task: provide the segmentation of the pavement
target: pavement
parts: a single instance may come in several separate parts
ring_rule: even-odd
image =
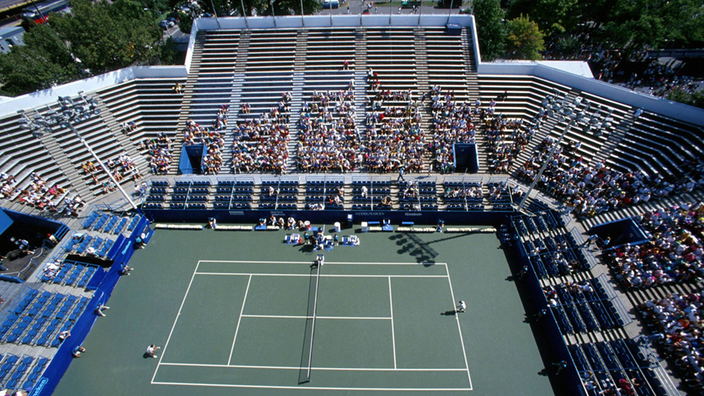
[[[0,12],[4,11],[11,8],[26,4],[28,4],[31,2],[28,0],[0,0]]]
[[[343,15],[347,14],[354,15],[359,15],[367,8],[369,4],[375,4],[371,1],[355,0],[349,0],[336,9],[322,9],[317,15]],[[389,15],[390,13],[396,15],[409,15],[414,14],[412,8],[406,8],[399,10],[400,5],[400,1],[394,1],[392,6],[387,6],[388,2],[381,2],[369,8],[370,15]],[[442,15],[453,14],[459,14],[460,8],[447,9],[449,8],[436,8],[435,3],[428,0],[423,0],[421,5],[415,13],[416,15],[429,14],[438,14]]]

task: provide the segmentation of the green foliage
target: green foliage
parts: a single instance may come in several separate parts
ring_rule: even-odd
[[[476,24],[481,57],[485,61],[491,61],[499,57],[504,53],[507,31],[503,21],[505,13],[501,8],[499,0],[474,0],[473,7]]]
[[[683,90],[679,88],[675,88],[667,94],[666,98],[675,101],[697,107],[704,108],[704,92],[700,91],[695,91],[694,93],[690,94]]]
[[[155,64],[168,65],[172,65],[180,63],[182,64],[176,45],[173,38],[169,37],[159,48],[161,52],[149,63]]]
[[[527,15],[537,22],[541,30],[553,35],[560,35],[573,32],[580,22],[584,23],[583,27],[587,27],[592,41],[606,44],[606,48],[618,48],[632,53],[647,48],[684,48],[695,47],[704,40],[704,4],[699,0],[525,0],[508,0],[508,18],[512,19],[522,14]]]
[[[544,50],[544,35],[536,22],[532,21],[526,16],[521,15],[509,21],[509,32],[507,38],[507,49],[510,53],[510,58],[517,59],[538,60],[543,58],[539,52]]]
[[[179,19],[178,24],[179,28],[182,32],[186,34],[190,34],[192,27],[193,22],[193,18],[191,14],[189,13],[185,13],[181,12],[180,14],[179,12]]]
[[[580,41],[576,37],[572,36],[566,36],[560,38],[557,42],[557,48],[561,53],[561,57],[570,57],[575,55],[579,53],[581,45]]]
[[[507,15],[509,19],[514,19],[524,15],[529,15],[539,26],[541,30],[550,33],[561,34],[576,27],[580,20],[581,16],[581,12],[579,0],[513,0],[510,3]]]
[[[81,70],[78,64],[74,62],[68,49],[57,34],[47,25],[38,25],[23,36],[26,46],[15,46],[9,54],[0,55],[0,82],[4,84],[3,89],[7,94],[16,95],[37,90],[50,88],[52,86],[69,82],[80,77]]]
[[[144,8],[146,8],[152,11],[155,11],[159,13],[163,13],[169,10],[171,7],[168,0],[138,0],[138,3]]]
[[[561,34],[576,27],[579,21],[580,14],[578,7],[578,0],[539,0],[536,5],[536,12],[531,14],[542,30],[552,33],[556,33]]]
[[[162,35],[150,12],[145,12],[139,4],[129,0],[116,0],[112,3],[104,2],[98,2],[92,3],[88,0],[72,0],[72,13],[52,16],[51,24],[64,39],[69,42],[71,50],[93,74],[97,74],[146,61],[158,53],[157,43]]]
[[[102,1],[92,3],[88,0],[72,0],[72,13],[52,15],[49,24],[38,25],[30,24],[28,32],[24,36],[25,46],[16,46],[8,55],[0,55],[0,82],[5,93],[16,95],[65,83],[94,74],[102,73],[136,64],[171,64],[179,59],[173,41],[164,41],[153,11],[144,11],[146,3],[154,7],[163,7],[159,0],[116,0],[110,3]]]

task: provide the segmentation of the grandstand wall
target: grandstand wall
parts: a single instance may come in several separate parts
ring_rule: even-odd
[[[550,62],[513,62],[509,63],[499,62],[492,63],[479,63],[478,68],[478,75],[522,75],[539,77],[571,87],[572,89],[585,91],[611,100],[636,107],[683,121],[699,125],[704,124],[704,109],[693,107],[669,100],[639,93],[610,83],[581,76],[559,68],[549,66]],[[564,62],[555,62],[557,66]]]

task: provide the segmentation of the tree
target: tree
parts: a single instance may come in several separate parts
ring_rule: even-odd
[[[704,93],[701,91],[696,91],[691,94],[680,88],[675,88],[667,94],[666,98],[675,101],[697,107],[704,108]]]
[[[517,59],[537,60],[542,59],[540,52],[544,50],[544,33],[539,29],[538,24],[531,20],[526,16],[520,15],[519,17],[509,21],[509,32],[507,38],[507,48],[510,53],[512,58]]]
[[[189,13],[179,12],[178,26],[182,33],[189,34],[191,33],[191,31],[193,23],[193,16]]]
[[[237,15],[244,16],[253,16],[255,11],[257,15],[272,15],[271,2],[268,0],[212,0],[214,6],[219,16],[230,16],[234,11]],[[275,16],[292,15],[301,15],[301,0],[273,0],[274,9],[273,12]],[[312,15],[321,9],[321,2],[317,0],[303,0],[303,11],[304,15]],[[205,0],[201,2],[201,8],[205,10],[213,10],[209,0]],[[244,4],[244,11],[241,9]]]
[[[145,62],[159,52],[159,44],[163,35],[151,13],[144,11],[140,4],[129,0],[116,0],[111,3],[102,1],[93,3],[88,0],[72,0],[72,12],[68,14],[57,14],[52,16],[51,24],[63,39],[69,42],[70,49],[93,74],[97,74],[129,66],[135,63]]]
[[[505,48],[505,44],[507,33],[503,20],[505,14],[500,5],[500,0],[475,0],[473,3],[473,9],[477,30],[480,51],[483,60],[491,61],[503,55]]]
[[[81,68],[73,59],[66,45],[50,26],[43,24],[35,27],[25,34],[23,38],[25,42],[25,46],[14,46],[11,52],[0,56],[0,81],[3,85],[3,90],[10,95],[17,95],[33,91],[50,88],[52,86],[66,83],[81,77]]]
[[[704,36],[704,20],[701,16],[704,12],[704,5],[697,0],[596,0],[583,5],[582,14],[585,20],[590,21],[593,28],[590,34],[594,42],[608,42],[607,48],[616,48],[623,49],[626,53],[638,51],[642,49],[667,47],[672,48],[685,48],[693,46],[700,46]]]
[[[580,17],[578,0],[539,0],[536,4],[535,11],[530,14],[538,24],[542,30],[552,33],[561,34],[573,29],[579,23]]]
[[[137,0],[142,7],[159,13],[163,13],[167,11],[171,8],[168,0]]]
[[[535,22],[537,22],[541,30],[551,33],[561,34],[574,28],[580,22],[581,8],[578,0],[515,0],[510,3],[508,14],[508,18],[513,19],[525,15],[530,15]],[[591,2],[582,2],[584,3],[591,4]]]

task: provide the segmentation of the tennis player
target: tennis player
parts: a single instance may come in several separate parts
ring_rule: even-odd
[[[458,304],[456,308],[456,312],[465,312],[466,308],[466,302],[461,300],[457,302],[459,303]]]

